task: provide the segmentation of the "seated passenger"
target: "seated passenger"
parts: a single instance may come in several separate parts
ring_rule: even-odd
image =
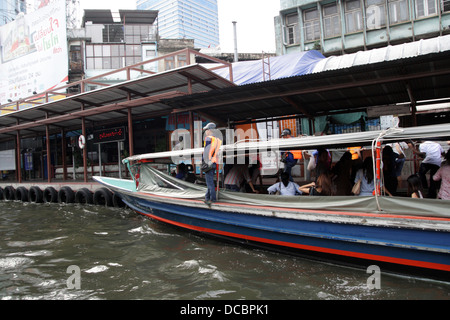
[[[407,178],[408,188],[408,194],[410,194],[412,198],[423,198],[423,192],[420,177],[417,175],[412,175]]]
[[[375,187],[375,183],[373,167],[373,157],[367,157],[363,163],[363,168],[358,170],[356,174],[354,182],[357,183],[361,179],[361,184],[359,196],[370,196],[374,195]],[[382,186],[382,188],[389,196],[393,196],[389,191]]]
[[[250,177],[247,165],[243,164],[236,164],[231,168],[226,176],[224,181],[226,189],[230,191],[234,191],[239,192],[241,188],[241,185],[244,179],[249,184],[251,188],[254,193],[259,193],[254,187]]]
[[[304,185],[300,187],[300,191],[303,193],[308,194],[312,196],[321,196],[319,195],[327,196],[331,195],[331,191],[332,189],[331,184],[331,180],[330,175],[327,170],[322,170],[317,173],[319,173],[318,177],[315,182],[312,182],[308,184]]]
[[[351,179],[352,167],[352,154],[347,151],[343,155],[333,168],[332,171],[334,175],[332,179],[333,191],[334,189],[333,195],[351,195],[351,191],[353,184]]]
[[[285,172],[284,171],[281,175],[281,181],[274,184],[267,189],[268,193],[270,194],[274,194],[278,192],[281,195],[294,196],[302,193],[299,189],[299,185],[297,183],[290,181],[290,177],[289,173]]]
[[[181,163],[177,165],[177,172],[175,177],[178,179],[183,180],[187,179],[186,178],[187,172],[186,165],[183,163]]]

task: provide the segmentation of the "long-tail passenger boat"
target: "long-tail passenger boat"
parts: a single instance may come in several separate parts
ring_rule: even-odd
[[[423,199],[383,196],[378,188],[374,196],[288,196],[241,193],[218,190],[218,201],[210,205],[204,204],[205,186],[180,180],[152,167],[151,161],[158,159],[169,159],[174,156],[201,157],[202,148],[131,156],[124,160],[133,176],[133,180],[99,177],[94,178],[120,196],[129,207],[139,213],[156,220],[202,234],[258,247],[341,264],[366,268],[374,264],[383,271],[450,281],[450,201],[439,199]],[[382,178],[380,167],[382,144],[413,139],[450,141],[450,124],[446,124],[312,137],[304,137],[222,145],[223,156],[239,153],[250,154],[277,148],[281,150],[308,150],[320,147],[334,148],[352,146],[364,146],[372,148],[377,186]]]

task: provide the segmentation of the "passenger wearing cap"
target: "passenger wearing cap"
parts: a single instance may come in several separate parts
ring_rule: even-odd
[[[296,165],[298,160],[294,158],[294,155],[289,151],[284,151],[281,156],[281,160],[284,164],[284,172],[288,174],[290,179],[288,180],[293,181],[292,175],[291,174],[292,168]],[[282,131],[281,136],[283,138],[291,138],[291,130],[287,128]]]
[[[213,123],[209,123],[203,128],[204,132],[204,144],[203,161],[207,163],[215,163],[216,165],[219,163],[218,158],[219,152],[222,142],[223,141],[213,134],[216,129],[216,125]],[[215,165],[212,169],[205,173],[205,178],[207,187],[207,191],[205,195],[205,203],[209,205],[216,200],[216,196],[214,179],[215,171]]]

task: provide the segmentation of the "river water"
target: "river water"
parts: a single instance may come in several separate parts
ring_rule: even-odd
[[[365,271],[260,250],[256,250],[201,237],[143,217],[130,210],[89,205],[61,204],[36,204],[11,201],[0,201],[0,298],[4,300],[35,299],[76,299],[127,300],[134,299],[169,300],[307,300],[450,300],[450,283],[385,274],[381,273],[379,288],[369,288],[367,279],[371,275]]]

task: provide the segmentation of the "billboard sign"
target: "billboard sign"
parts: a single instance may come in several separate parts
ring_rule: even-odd
[[[0,104],[5,104],[10,100],[15,101],[32,95],[34,91],[39,93],[48,90],[68,81],[68,58],[65,1],[55,1],[27,15],[20,13],[14,21],[0,27]]]

